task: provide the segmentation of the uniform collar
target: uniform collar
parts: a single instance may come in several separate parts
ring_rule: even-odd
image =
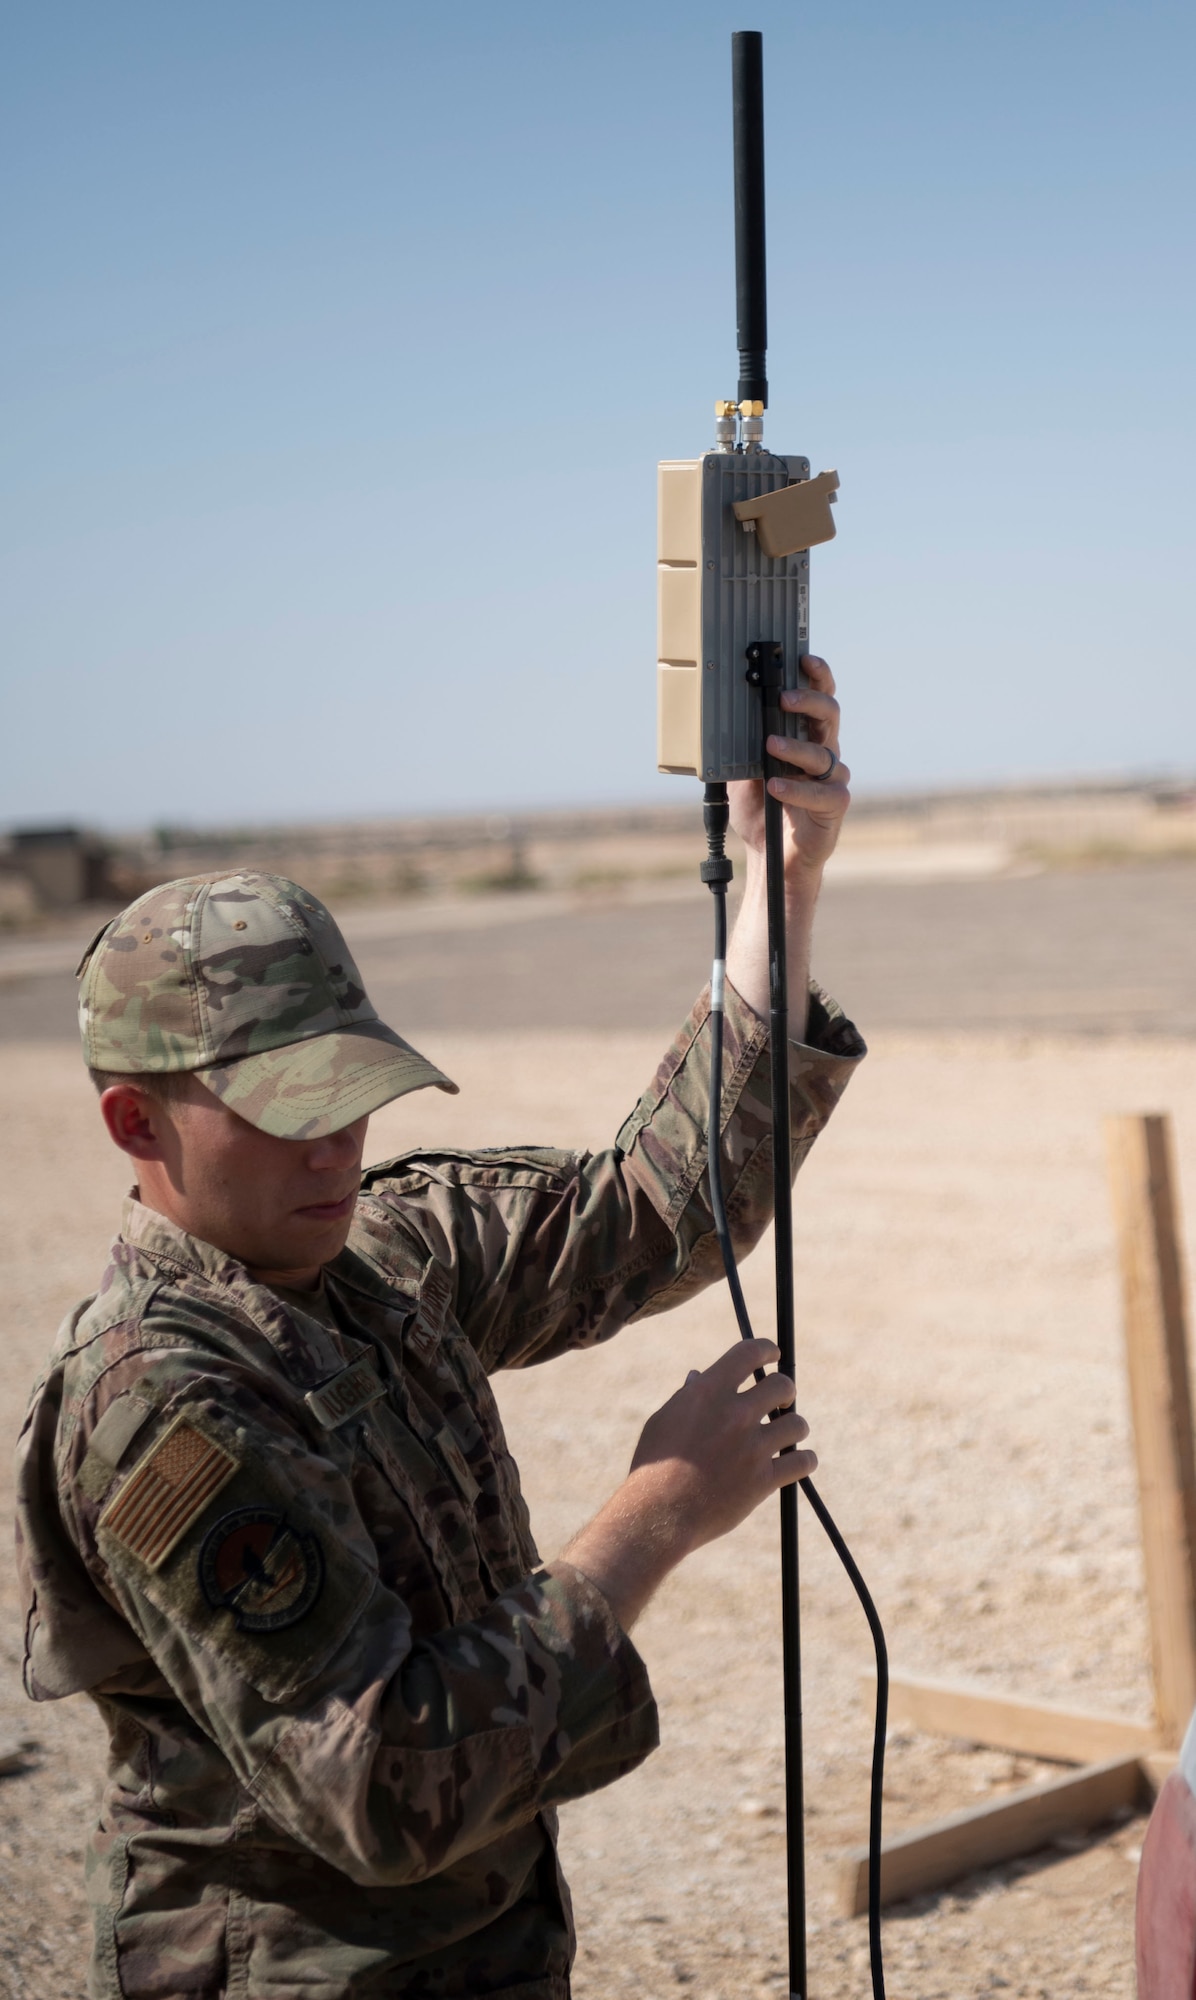
[[[169,1264],[181,1270],[206,1277],[218,1284],[261,1289],[253,1284],[246,1267],[223,1251],[186,1232],[166,1217],[143,1204],[134,1190],[124,1201],[121,1220],[121,1235],[124,1241],[158,1264]]]
[[[169,1275],[199,1283],[203,1289],[219,1291],[224,1308],[242,1321],[247,1320],[264,1336],[292,1376],[307,1382],[322,1380],[343,1365],[343,1358],[328,1329],[309,1316],[290,1308],[269,1288],[255,1281],[246,1267],[226,1252],[181,1229],[166,1217],[144,1205],[133,1192],[126,1200],[122,1212],[121,1237],[128,1246]]]

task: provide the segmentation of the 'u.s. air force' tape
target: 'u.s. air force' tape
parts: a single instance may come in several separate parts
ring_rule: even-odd
[[[365,1354],[320,1385],[306,1393],[305,1401],[323,1427],[330,1430],[337,1428],[385,1395],[385,1388],[375,1371],[369,1355]]]
[[[430,1360],[443,1331],[448,1308],[452,1298],[453,1288],[450,1274],[432,1258],[425,1269],[419,1283],[417,1313],[407,1329],[405,1337],[409,1345],[422,1360]]]

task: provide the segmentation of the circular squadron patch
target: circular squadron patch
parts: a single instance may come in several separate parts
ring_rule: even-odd
[[[318,1600],[324,1582],[324,1559],[316,1536],[291,1527],[280,1508],[247,1506],[224,1515],[207,1534],[198,1557],[199,1582],[211,1608],[230,1612],[239,1631],[264,1632],[285,1628],[299,1621]]]

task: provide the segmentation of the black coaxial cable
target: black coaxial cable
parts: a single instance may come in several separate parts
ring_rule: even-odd
[[[700,868],[714,899],[715,937],[711,985],[711,1061],[708,1112],[708,1173],[712,1214],[738,1328],[745,1341],[755,1338],[743,1293],[726,1213],[721,1168],[721,1120],[727,920],[726,897],[734,866],[724,852],[729,813],[726,783],[706,783],[703,810],[709,856]],[[870,1791],[868,1886],[869,1949],[873,2000],[885,2000],[881,1928],[881,1855],[884,1761],[887,1729],[888,1663],[885,1638],[875,1604],[846,1543],[810,1477],[798,1483],[854,1587],[869,1626],[875,1650],[877,1684]],[[756,1380],[764,1379],[764,1371],[757,1369]]]

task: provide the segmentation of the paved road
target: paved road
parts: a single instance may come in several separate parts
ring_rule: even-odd
[[[820,913],[816,970],[864,1028],[1014,1030],[1196,1035],[1196,864],[1176,863],[1052,873],[1021,879],[828,885]],[[436,1023],[453,1028],[659,1028],[678,1018],[705,977],[710,947],[708,900],[697,888],[643,903],[576,906],[563,898],[494,900],[475,907],[349,911],[345,926],[374,1001],[383,1016],[413,1034]],[[0,950],[0,1040],[74,1037],[74,939]]]

